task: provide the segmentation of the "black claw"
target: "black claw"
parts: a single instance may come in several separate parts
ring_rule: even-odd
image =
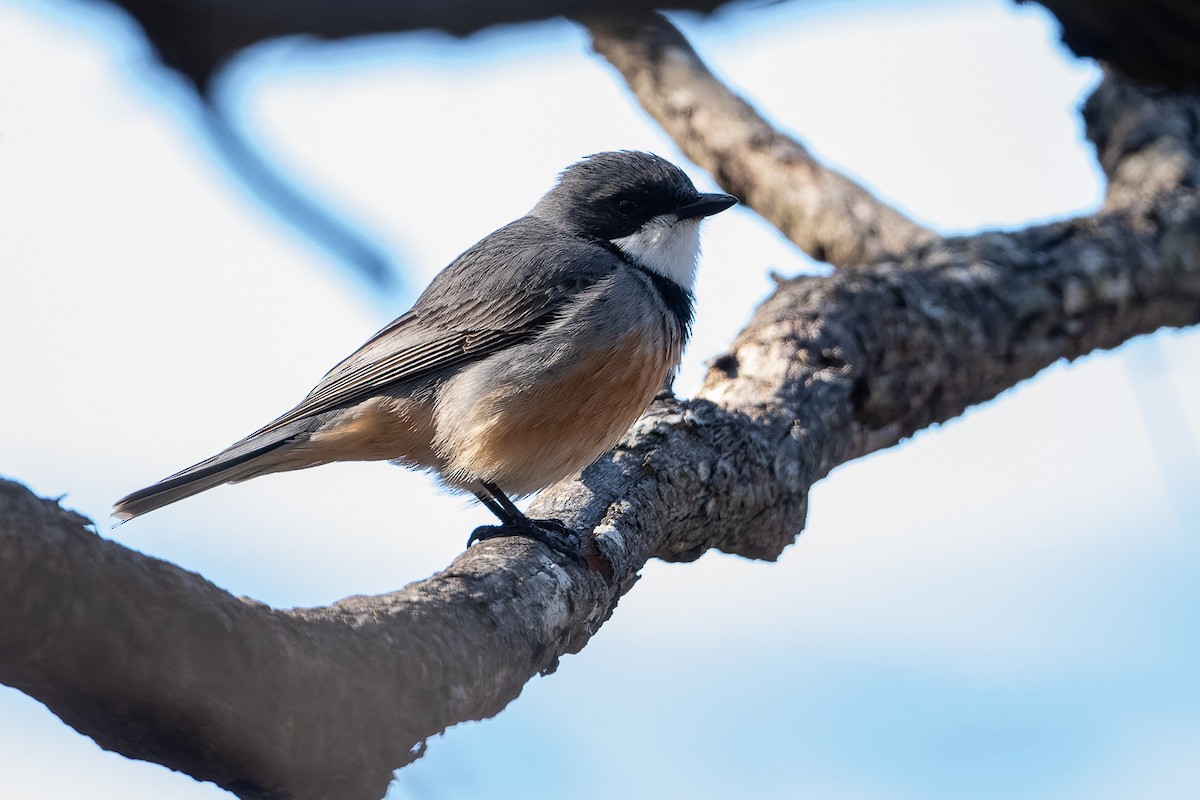
[[[478,527],[473,531],[468,539],[467,544],[468,548],[478,542],[498,537],[512,535],[511,531],[500,525],[486,525]]]
[[[518,536],[540,542],[553,550],[566,556],[577,563],[586,564],[587,560],[583,553],[583,541],[581,536],[559,520],[554,519],[536,520],[523,517],[505,524],[494,526],[480,526],[473,531],[467,542],[468,547],[477,542],[493,538]]]

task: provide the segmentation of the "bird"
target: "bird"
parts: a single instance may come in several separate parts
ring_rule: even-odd
[[[578,552],[570,530],[558,520],[531,520],[513,503],[579,471],[610,449],[645,410],[676,369],[692,327],[694,282],[699,258],[701,221],[738,203],[731,194],[699,192],[681,168],[652,153],[625,150],[597,153],[570,165],[527,214],[484,237],[437,274],[413,306],[331,369],[297,406],[217,454],[115,502],[113,515],[122,522],[222,484],[339,461],[382,460],[433,472],[448,490],[472,493],[502,524],[475,529],[467,544],[497,536],[524,536],[569,554]]]

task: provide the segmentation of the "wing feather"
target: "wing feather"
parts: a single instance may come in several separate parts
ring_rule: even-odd
[[[329,372],[300,404],[253,435],[264,434],[304,418],[345,406],[402,383],[422,380],[454,367],[480,359],[525,340],[549,325],[568,298],[614,271],[620,262],[606,248],[574,239],[537,218],[527,216],[494,233],[464,253],[437,276],[410,311],[390,323]]]

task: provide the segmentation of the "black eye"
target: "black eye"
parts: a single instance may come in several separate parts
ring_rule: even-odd
[[[628,199],[623,199],[618,201],[616,206],[618,213],[625,217],[629,217],[637,214],[640,209],[639,205],[636,201]]]

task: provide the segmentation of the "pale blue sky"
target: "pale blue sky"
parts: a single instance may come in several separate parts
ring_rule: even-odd
[[[1200,792],[1200,589],[1200,463],[1200,334],[1166,332],[1046,373],[905,445],[839,469],[813,491],[808,529],[775,565],[712,554],[689,566],[654,563],[597,637],[495,719],[452,729],[394,783],[389,798],[783,798],[858,800],[994,798],[1190,798]],[[214,159],[178,81],[153,70],[128,24],[90,4],[0,0],[0,364],[15,390],[0,394],[0,470],[103,521],[114,498],[208,455],[291,406],[330,365],[405,307],[435,271],[482,235],[526,211],[564,165],[594,150],[649,148],[683,164],[704,187],[713,185],[646,119],[577,29],[564,21],[504,30],[462,41],[420,34],[351,45],[280,44],[255,49],[229,71],[228,97],[240,125],[304,185],[334,203],[399,262],[403,289],[377,296],[263,209]],[[963,2],[792,4],[721,14],[716,25],[680,20],[713,68],[807,145],[922,221],[946,232],[1012,226],[1095,209],[1103,189],[1075,109],[1099,72],[1058,49],[1052,22],[1035,7]],[[439,492],[427,478],[381,464],[337,465],[218,489],[107,533],[118,541],[201,573],[230,590],[282,606],[325,603],[346,595],[388,591],[446,566],[487,511]],[[0,797],[23,800],[229,797],[212,786],[104,752],[15,690],[0,689]],[[818,269],[743,208],[707,224],[696,332],[678,387],[686,393],[771,286],[767,273]]]

